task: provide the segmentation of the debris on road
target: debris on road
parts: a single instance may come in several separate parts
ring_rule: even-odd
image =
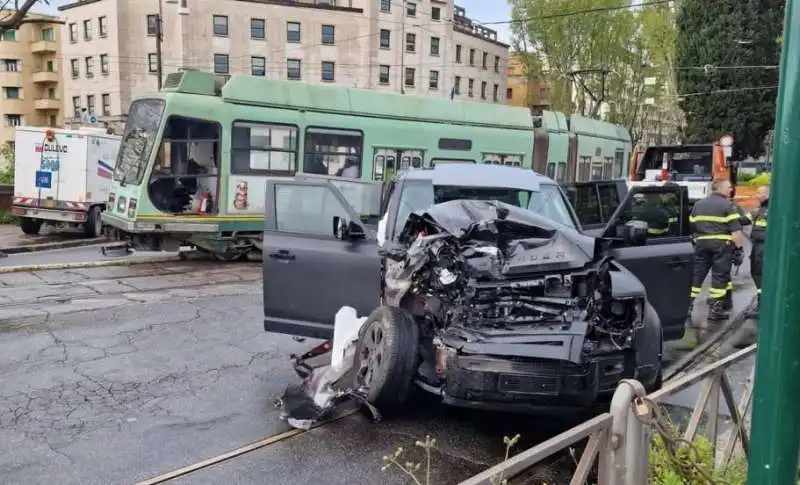
[[[364,389],[341,388],[342,381],[354,367],[359,332],[367,318],[357,316],[355,309],[348,307],[342,307],[335,316],[333,340],[324,342],[315,346],[309,351],[301,355],[292,355],[295,370],[304,381],[299,385],[290,385],[275,404],[283,410],[282,416],[292,427],[300,429],[309,429],[315,424],[329,416],[338,405],[351,400],[359,403],[369,410],[375,422],[380,420],[380,413],[367,399]],[[331,353],[331,364],[313,368],[306,361]]]

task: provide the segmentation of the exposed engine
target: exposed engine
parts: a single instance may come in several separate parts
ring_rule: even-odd
[[[590,323],[589,341],[599,341],[605,335],[617,349],[628,347],[642,319],[642,299],[617,300],[613,298],[610,273],[614,269],[610,258],[588,253],[564,237],[560,231],[524,223],[509,217],[509,207],[499,202],[454,201],[434,206],[451,216],[463,211],[471,217],[486,215],[473,213],[477,204],[490,205],[496,210],[495,218],[482,218],[459,231],[450,232],[435,214],[412,214],[400,237],[400,246],[386,250],[387,261],[384,274],[385,294],[389,304],[402,306],[430,322],[433,328],[439,331],[459,327],[465,330],[516,329],[533,326],[557,327],[581,321]]]

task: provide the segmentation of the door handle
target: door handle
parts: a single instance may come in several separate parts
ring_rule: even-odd
[[[273,252],[269,254],[270,258],[283,261],[294,261],[296,258],[296,256],[292,254],[287,250],[278,250],[277,252]]]
[[[676,258],[671,260],[667,263],[667,267],[675,269],[675,268],[679,268],[691,262],[687,259],[682,259]]]

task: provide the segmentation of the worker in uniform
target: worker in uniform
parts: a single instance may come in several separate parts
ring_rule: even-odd
[[[645,221],[648,225],[648,236],[658,237],[662,237],[668,234],[670,226],[670,215],[661,204],[652,202],[644,193],[638,193],[633,196],[634,205],[631,210],[631,219]]]
[[[757,319],[760,306],[761,297],[763,262],[768,214],[769,190],[769,186],[761,186],[757,192],[757,197],[761,206],[752,214],[752,226],[750,238],[752,245],[750,257],[750,269],[753,280],[757,289],[757,305],[749,317]]]
[[[729,199],[732,187],[729,180],[715,180],[712,184],[712,195],[695,202],[690,218],[694,251],[694,263],[690,299],[689,315],[691,315],[694,301],[701,291],[703,283],[710,269],[711,271],[711,281],[708,320],[724,320],[729,316],[723,308],[729,287],[733,254],[735,249],[742,246],[743,240],[739,213]],[[693,347],[696,343],[696,337],[692,325],[688,325],[683,344]]]

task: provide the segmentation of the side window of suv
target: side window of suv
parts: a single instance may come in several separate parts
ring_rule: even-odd
[[[348,211],[335,196],[330,188],[322,186],[286,184],[275,184],[275,223],[277,231],[317,236],[326,236],[333,237],[333,216],[348,218]]]
[[[632,220],[640,220],[648,223],[648,239],[688,236],[688,220],[682,217],[681,203],[678,194],[671,192],[669,193],[640,193],[635,195],[621,213],[618,222],[618,226]]]
[[[597,187],[599,195],[599,204],[601,209],[603,221],[605,224],[608,220],[620,204],[619,194],[615,184],[602,184]]]
[[[602,224],[604,223],[600,208],[600,204],[598,199],[595,185],[578,185],[567,188],[567,193],[571,203],[581,224],[585,226]]]

